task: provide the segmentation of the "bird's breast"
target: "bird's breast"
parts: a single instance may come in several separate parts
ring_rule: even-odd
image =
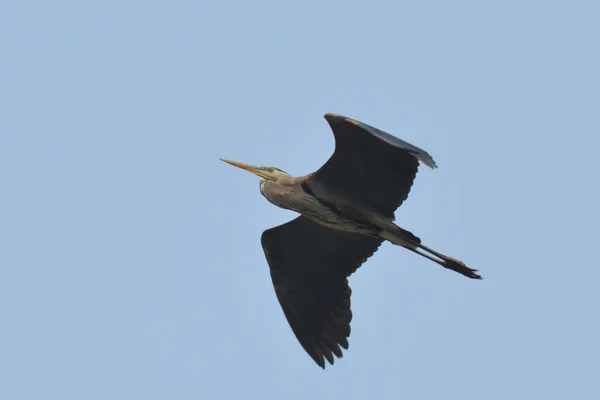
[[[260,191],[263,196],[270,202],[275,205],[281,208],[294,210],[295,201],[293,196],[290,196],[291,192],[289,187],[284,186],[271,181],[264,181],[264,180],[260,182]]]

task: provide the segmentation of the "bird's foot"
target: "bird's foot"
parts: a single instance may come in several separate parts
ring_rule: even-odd
[[[472,279],[483,279],[477,272],[478,270],[468,267],[462,262],[458,260],[451,257],[446,256],[444,259],[445,263],[444,267],[445,267],[459,273]]]

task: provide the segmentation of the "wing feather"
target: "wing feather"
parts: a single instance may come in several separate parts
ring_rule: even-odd
[[[347,278],[378,249],[383,240],[353,233],[333,230],[318,224],[305,217],[301,216],[291,221],[267,230],[263,234],[261,240],[264,252],[268,262],[276,294],[291,329],[302,346],[318,365],[325,368],[325,361],[334,364],[333,356],[342,357],[342,349],[348,349],[348,340],[352,316],[350,296],[351,292]]]
[[[406,200],[413,184],[420,162],[432,168],[437,167],[432,157],[424,150],[369,125],[335,114],[326,114],[325,117],[333,132],[335,139],[335,151],[325,164],[305,182],[316,197],[334,204],[342,205],[347,204],[371,208],[393,220],[395,210]]]

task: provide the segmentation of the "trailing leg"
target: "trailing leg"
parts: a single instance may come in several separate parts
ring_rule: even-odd
[[[437,263],[442,266],[446,268],[454,271],[459,273],[472,279],[483,279],[477,272],[478,270],[471,268],[467,266],[461,261],[438,252],[431,249],[423,245],[420,244],[415,248],[406,247],[410,250]],[[421,251],[422,249],[434,255],[433,256]]]
[[[400,228],[395,232],[384,231],[380,233],[381,237],[395,244],[403,247],[430,260],[435,262],[443,267],[459,273],[472,279],[482,279],[482,277],[478,274],[476,269],[469,268],[462,262],[454,258],[445,255],[427,247],[421,244],[420,239],[410,232]]]

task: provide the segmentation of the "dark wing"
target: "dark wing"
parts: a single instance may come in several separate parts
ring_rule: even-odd
[[[436,168],[435,162],[427,152],[404,141],[366,124],[335,114],[325,114],[325,118],[331,126],[335,139],[335,151],[328,161],[305,182],[316,197],[334,204],[349,202],[373,208],[386,217],[393,218],[394,212],[408,196],[418,169],[419,161],[432,168]]]
[[[348,232],[338,231],[322,226],[305,217],[301,216],[292,221],[264,231],[261,238],[262,246],[270,268],[271,276],[276,294],[287,320],[300,344],[319,366],[325,367],[324,357],[332,365],[334,361],[333,355],[342,358],[342,348],[347,349],[352,315],[350,304],[351,291],[347,278],[378,249],[382,240]]]

